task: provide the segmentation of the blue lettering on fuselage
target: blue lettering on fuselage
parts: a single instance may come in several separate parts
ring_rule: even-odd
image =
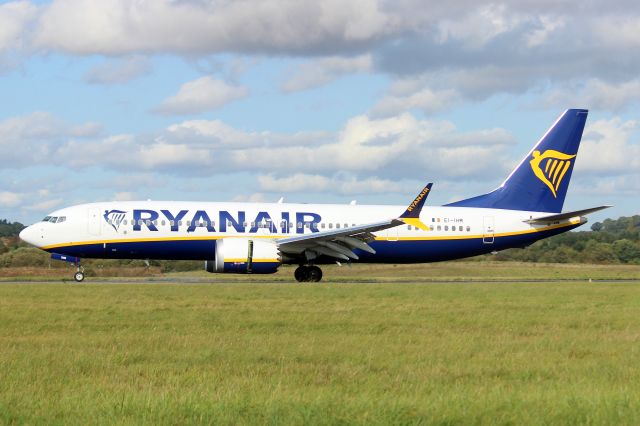
[[[214,223],[208,213],[203,210],[197,210],[189,220],[189,210],[181,210],[175,214],[168,210],[164,209],[159,211],[169,222],[171,232],[178,232],[182,224],[188,222],[187,233],[195,232],[197,228],[204,228],[209,232],[216,232]],[[280,230],[282,234],[294,231],[298,234],[303,234],[306,228],[314,233],[319,232],[318,226],[321,220],[321,215],[310,212],[299,212],[293,213],[284,211],[280,213],[281,226]],[[239,233],[245,233],[247,228],[246,211],[238,211],[234,214],[227,211],[219,211],[218,215],[220,232],[225,232],[231,228]],[[144,224],[150,231],[158,231],[156,224],[160,215],[157,211],[148,209],[133,209],[133,231],[141,231]],[[268,212],[260,211],[251,223],[248,233],[258,233],[260,228],[266,228],[271,233],[278,233],[278,228]],[[290,229],[290,218],[295,215],[296,221],[292,224],[295,229]]]
[[[152,210],[133,210],[133,222],[134,220],[133,229],[135,231],[141,231],[141,225],[144,223],[150,231],[158,231],[157,227],[154,225],[153,221],[157,220],[159,215],[156,211]]]
[[[241,233],[245,233],[246,219],[246,215],[244,211],[239,211],[237,219],[232,216],[229,212],[225,211],[220,211],[219,214],[220,232],[227,232],[227,226],[230,225],[234,228],[236,232]]]
[[[187,232],[194,232],[197,227],[206,227],[208,232],[215,232],[215,228],[214,228],[208,215],[205,211],[201,210],[197,210],[191,222],[191,225],[188,227]]]
[[[321,220],[321,216],[315,213],[305,212],[297,212],[296,215],[297,233],[304,233],[304,228],[307,227],[313,232],[319,232],[318,228],[318,224],[319,224]],[[312,218],[309,220],[304,219],[309,216]]]
[[[175,232],[179,231],[179,221],[181,221],[188,212],[188,210],[181,210],[178,214],[174,216],[169,210],[160,210],[169,221],[171,228],[171,232]]]
[[[250,233],[257,233],[259,228],[263,227],[264,228],[268,228],[271,233],[277,233],[277,230],[272,220],[270,215],[266,212],[259,212],[249,232]]]

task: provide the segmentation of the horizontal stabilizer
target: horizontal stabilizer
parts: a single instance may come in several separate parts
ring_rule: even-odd
[[[547,224],[545,223],[560,221],[592,213],[611,207],[613,207],[609,205],[605,205],[586,209],[562,213],[530,219],[523,221],[531,224]]]

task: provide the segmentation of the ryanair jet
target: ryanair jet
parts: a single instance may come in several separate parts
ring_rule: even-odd
[[[58,210],[21,232],[20,239],[50,253],[53,259],[75,263],[77,270],[74,279],[81,282],[84,278],[80,258],[202,260],[207,271],[213,273],[267,274],[276,272],[281,264],[299,265],[293,274],[298,282],[318,282],[323,278],[319,265],[344,262],[381,263],[421,263],[463,258],[515,247],[523,248],[541,239],[569,231],[587,222],[584,215],[609,207],[602,206],[569,212],[561,212],[582,136],[588,110],[571,109],[564,112],[498,188],[489,193],[438,207],[423,208],[433,184],[428,184],[408,206],[374,205],[346,205],[263,203],[165,202],[146,201],[130,202],[105,202],[79,205]]]

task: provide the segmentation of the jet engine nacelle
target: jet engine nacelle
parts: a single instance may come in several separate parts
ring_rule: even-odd
[[[212,273],[244,273],[267,274],[276,272],[281,263],[280,255],[277,247],[274,242],[257,239],[237,238],[225,238],[216,241],[215,255],[214,259],[205,261],[205,271]]]

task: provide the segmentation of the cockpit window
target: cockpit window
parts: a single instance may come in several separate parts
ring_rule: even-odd
[[[61,223],[65,221],[66,221],[66,216],[54,217],[56,216],[47,216],[41,221],[45,222],[56,223]]]

